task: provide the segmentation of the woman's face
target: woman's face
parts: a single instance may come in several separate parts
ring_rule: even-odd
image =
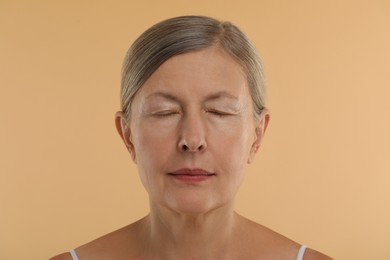
[[[259,146],[268,121],[268,115],[265,111],[258,121],[254,119],[253,106],[246,79],[241,67],[224,51],[220,48],[213,46],[200,51],[174,56],[160,66],[139,90],[133,100],[128,130],[123,130],[123,137],[137,165],[142,182],[150,196],[151,202],[184,213],[205,213],[212,209],[231,203],[243,178],[246,164],[251,161]]]

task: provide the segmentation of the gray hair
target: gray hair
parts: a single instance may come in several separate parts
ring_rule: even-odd
[[[169,19],[158,23],[147,30],[132,44],[127,53],[122,68],[121,95],[121,108],[127,118],[130,118],[131,103],[136,93],[153,73],[166,61],[173,56],[203,49],[218,44],[235,60],[241,65],[246,76],[254,106],[254,113],[256,117],[260,116],[262,111],[265,106],[265,95],[266,89],[261,61],[253,45],[242,31],[230,22],[222,22],[209,17],[199,16],[182,16]]]

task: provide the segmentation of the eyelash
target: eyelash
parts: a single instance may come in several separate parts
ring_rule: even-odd
[[[157,117],[167,117],[172,116],[180,113],[176,111],[161,111],[163,112],[159,112],[155,114],[153,114]],[[216,110],[208,110],[205,112],[214,115],[218,117],[222,117],[231,116],[232,114]]]
[[[166,117],[174,115],[180,113],[176,111],[161,111],[163,112],[159,112],[155,114],[154,115],[158,117]]]
[[[205,112],[210,113],[219,117],[221,117],[230,116],[231,114],[224,112],[216,110],[209,110]]]

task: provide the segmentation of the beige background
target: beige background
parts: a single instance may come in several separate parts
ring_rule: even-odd
[[[142,217],[148,210],[147,198],[128,155],[114,129],[113,116],[119,105],[120,68],[124,54],[131,42],[143,31],[156,22],[169,17],[187,14],[201,14],[232,21],[244,30],[255,43],[263,58],[269,87],[269,106],[272,116],[265,142],[256,162],[249,168],[246,180],[237,198],[237,211],[301,243],[307,244],[338,259],[390,259],[390,13],[390,0],[346,1],[335,0],[321,1],[276,1],[272,0],[202,1],[169,0],[161,1],[22,1],[0,0],[0,260],[43,259],[78,246],[108,232],[126,225]]]

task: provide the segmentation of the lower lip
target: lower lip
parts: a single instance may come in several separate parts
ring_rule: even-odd
[[[191,183],[196,183],[205,181],[209,179],[215,175],[183,175],[179,174],[177,175],[170,175],[173,177],[177,180],[184,182]]]

